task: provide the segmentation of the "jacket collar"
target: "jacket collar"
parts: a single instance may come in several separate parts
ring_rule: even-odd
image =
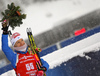
[[[28,47],[27,47],[25,52],[19,51],[17,51],[15,50],[16,53],[26,54],[28,50]]]

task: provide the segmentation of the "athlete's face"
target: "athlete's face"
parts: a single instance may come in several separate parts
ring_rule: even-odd
[[[17,40],[14,46],[15,47],[19,47],[24,45],[25,43],[23,39],[19,39],[18,42]]]

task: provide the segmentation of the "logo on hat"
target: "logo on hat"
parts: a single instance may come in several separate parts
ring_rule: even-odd
[[[16,34],[15,32],[12,36],[12,38],[17,38],[15,37],[20,36],[20,34],[16,32]]]
[[[15,45],[16,41],[22,38],[18,32],[17,32],[13,34],[11,38],[11,42],[13,46]]]

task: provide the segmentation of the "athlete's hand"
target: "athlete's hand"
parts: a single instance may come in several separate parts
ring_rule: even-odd
[[[39,48],[34,49],[38,52],[39,52],[43,51]]]
[[[44,76],[44,72],[42,71],[38,71],[37,76]]]
[[[5,19],[2,23],[2,26],[3,34],[8,34],[8,26],[9,28],[8,24],[8,20]]]

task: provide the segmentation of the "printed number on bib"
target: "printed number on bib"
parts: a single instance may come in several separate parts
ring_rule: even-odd
[[[26,63],[26,68],[28,71],[32,69],[34,69],[34,67],[33,63],[28,63],[27,65]]]

